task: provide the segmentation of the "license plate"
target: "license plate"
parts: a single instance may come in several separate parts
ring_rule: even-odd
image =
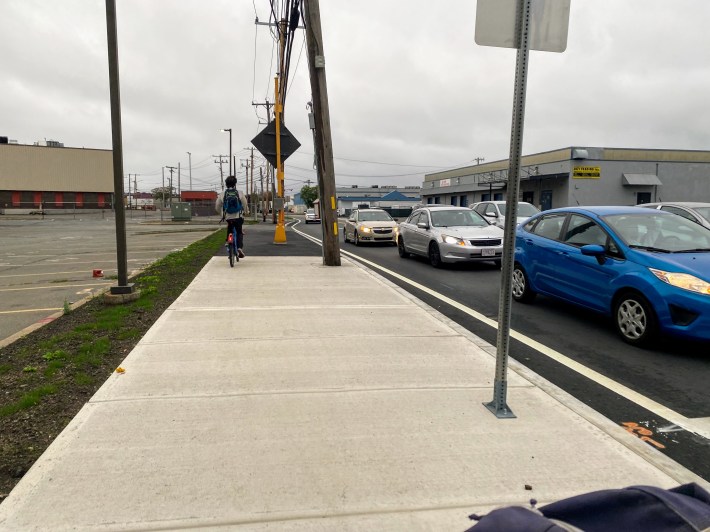
[[[483,250],[482,248],[481,255],[484,256],[495,256],[495,249],[492,248],[488,249],[484,248]]]

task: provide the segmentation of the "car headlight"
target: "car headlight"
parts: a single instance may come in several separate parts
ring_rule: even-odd
[[[648,269],[659,279],[673,286],[694,292],[706,295],[710,295],[710,283],[702,280],[690,274],[673,272],[668,272],[652,268]]]
[[[448,235],[442,235],[442,239],[445,243],[450,244],[458,245],[460,246],[464,246],[466,245],[464,240],[460,238]]]
[[[362,226],[361,225],[360,230],[363,233],[371,233],[372,231],[372,229],[370,227]]]

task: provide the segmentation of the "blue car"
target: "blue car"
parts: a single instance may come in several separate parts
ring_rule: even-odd
[[[512,292],[512,297],[519,302],[531,302],[537,293],[553,297],[611,316],[618,332],[625,341],[634,345],[644,345],[660,334],[665,334],[710,341],[710,230],[675,214],[637,207],[601,206],[597,207],[573,207],[548,210],[534,216],[517,227]]]

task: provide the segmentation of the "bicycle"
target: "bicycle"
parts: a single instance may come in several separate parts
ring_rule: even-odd
[[[234,263],[239,261],[238,246],[238,235],[237,231],[236,224],[231,224],[232,230],[228,235],[227,243],[228,251],[228,255],[230,267],[234,267]],[[223,217],[220,223],[225,220]]]

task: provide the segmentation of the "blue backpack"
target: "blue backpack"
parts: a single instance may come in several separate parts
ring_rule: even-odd
[[[243,206],[238,193],[236,189],[229,188],[224,192],[223,206],[223,210],[228,214],[237,214],[243,212]]]

